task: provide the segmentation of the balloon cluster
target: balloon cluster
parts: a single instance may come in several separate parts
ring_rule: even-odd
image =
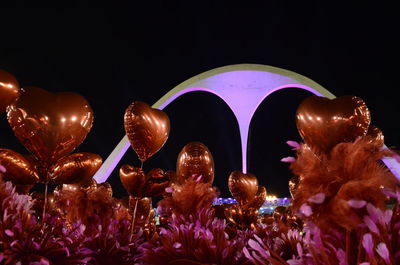
[[[267,192],[264,186],[259,186],[257,178],[252,173],[245,174],[239,171],[235,171],[230,174],[228,182],[229,189],[233,197],[237,202],[237,204],[227,204],[223,205],[225,218],[227,219],[229,223],[241,229],[253,228],[257,222],[258,218],[258,209],[264,204],[267,194]]]
[[[47,184],[58,184],[89,183],[94,174],[102,164],[102,160],[99,155],[91,153],[70,153],[81,144],[92,127],[93,119],[93,111],[88,102],[81,95],[70,92],[59,93],[55,94],[36,87],[28,87],[20,88],[18,83],[12,75],[0,69],[0,112],[6,110],[8,121],[17,138],[31,154],[24,155],[9,149],[0,148],[0,162],[6,169],[4,178],[21,187],[26,193],[36,183],[45,183],[47,191]]]

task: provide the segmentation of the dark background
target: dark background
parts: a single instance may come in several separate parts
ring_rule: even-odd
[[[105,159],[124,135],[123,120],[124,111],[132,101],[139,100],[152,104],[176,85],[195,75],[214,68],[231,64],[248,63],[266,64],[290,70],[306,76],[319,83],[337,96],[356,95],[364,99],[372,113],[372,122],[384,132],[387,146],[400,145],[400,135],[397,129],[400,108],[397,96],[398,82],[399,16],[395,8],[379,1],[330,5],[326,4],[311,5],[298,1],[267,1],[237,5],[230,3],[199,1],[196,5],[191,0],[174,3],[164,1],[144,7],[134,4],[116,9],[16,9],[0,8],[0,68],[12,72],[23,86],[37,86],[53,92],[70,91],[80,93],[90,102],[95,114],[94,126],[84,142],[77,150],[98,153]],[[231,171],[242,168],[238,126],[232,113],[216,96],[200,92],[182,96],[165,109],[170,118],[172,127],[170,137],[164,148],[145,163],[146,170],[156,167],[174,170],[176,158],[182,147],[189,141],[203,141],[214,155],[216,174],[214,184],[220,188],[223,196],[228,197],[227,179]],[[291,175],[286,164],[280,162],[280,158],[293,154],[285,143],[288,140],[300,140],[295,126],[294,113],[299,103],[310,94],[300,90],[289,89],[272,94],[260,107],[253,119],[250,135],[249,172],[254,173],[269,192],[282,197],[289,195],[287,182]],[[0,118],[0,148],[10,148],[25,154],[25,149],[14,136],[3,113]],[[125,192],[120,183],[117,169],[124,163],[140,166],[134,152],[130,149],[109,179],[117,196],[123,196]]]

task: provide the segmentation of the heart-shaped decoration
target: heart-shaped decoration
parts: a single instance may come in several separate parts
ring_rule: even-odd
[[[142,194],[144,186],[146,181],[146,177],[142,169],[133,167],[134,166],[128,165],[123,165],[120,169],[119,173],[120,175],[120,179],[124,187],[131,196],[136,197],[142,197]]]
[[[160,110],[152,108],[145,103],[137,101],[132,103],[125,111],[124,122],[125,130],[132,147],[137,154],[140,160],[143,162],[156,153],[165,143],[168,138],[170,129],[170,121],[166,113]]]
[[[24,156],[12,150],[6,149],[0,149],[0,164],[7,170],[4,174],[5,180],[9,180],[15,184],[27,185],[30,184],[36,184],[39,180],[39,175],[35,167],[35,164],[28,159]]]
[[[254,175],[249,173],[245,174],[239,171],[233,171],[230,175],[228,181],[228,186],[231,193],[234,198],[235,198],[239,205],[245,205],[250,202],[255,198],[259,188],[257,179]]]
[[[266,196],[267,196],[267,191],[265,187],[263,186],[259,186],[256,194],[253,199],[249,203],[245,205],[245,209],[253,209],[258,211],[259,208],[264,204]]]
[[[176,184],[183,184],[188,178],[193,177],[201,177],[200,182],[212,184],[214,177],[214,161],[211,153],[209,149],[203,144],[199,142],[192,142],[185,145],[181,151],[178,156],[176,168]]]
[[[143,196],[146,197],[151,197],[158,196],[164,193],[165,193],[165,188],[166,188],[170,185],[170,181],[169,177],[162,169],[158,168],[154,168],[147,173],[146,178],[146,182],[143,191]]]
[[[102,163],[102,159],[99,155],[91,153],[75,153],[68,155],[61,158],[54,164],[49,168],[47,183],[63,184],[82,183],[82,184],[87,183],[91,180],[93,176],[100,167]]]
[[[366,136],[370,122],[370,113],[366,105],[362,99],[354,96],[344,96],[331,100],[326,98],[315,96],[311,96],[303,101],[297,109],[296,120],[297,127],[301,136],[308,145],[318,152],[327,153],[336,145],[342,142],[352,142],[358,137]]]
[[[40,160],[49,166],[62,157],[73,151],[77,146],[81,144],[92,127],[93,119],[93,112],[88,102],[79,94],[67,92],[54,94],[46,91],[40,88],[32,87],[25,88],[18,100],[7,108],[7,115],[8,121],[16,136],[22,144]]]
[[[0,69],[0,114],[4,112],[7,106],[14,102],[20,95],[20,89],[19,84],[15,77],[11,74],[5,71]]]

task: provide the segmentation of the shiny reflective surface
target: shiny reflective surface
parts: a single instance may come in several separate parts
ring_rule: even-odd
[[[369,127],[367,134],[367,136],[372,138],[373,140],[378,142],[380,146],[383,146],[384,144],[384,136],[382,131],[377,127],[371,124]]]
[[[164,193],[165,193],[165,188],[169,187],[170,183],[170,179],[169,174],[166,174],[162,169],[158,168],[154,168],[147,173],[145,186],[143,192],[143,196],[146,197],[151,197],[158,196]]]
[[[20,87],[18,82],[15,77],[11,74],[5,71],[0,69],[0,114],[4,112],[6,109],[6,107],[15,101],[20,95]]]
[[[93,120],[93,112],[88,102],[79,94],[67,92],[55,94],[46,91],[40,88],[32,87],[26,87],[18,100],[8,107],[7,114],[8,121],[16,136],[22,144],[40,160],[49,166],[62,157],[73,151],[78,145],[82,143],[92,126]]]
[[[326,98],[315,96],[311,96],[303,101],[297,110],[296,119],[297,127],[301,136],[304,140],[311,148],[319,153],[327,153],[337,144],[343,142],[353,142],[357,137],[366,135],[370,122],[370,113],[366,105],[362,99],[354,96],[344,96],[331,100]]]
[[[124,119],[125,132],[130,142],[132,147],[137,154],[140,160],[143,162],[156,153],[165,143],[168,138],[170,129],[170,122],[168,116],[162,111],[152,108],[144,102],[134,102],[126,109]]]
[[[249,173],[245,174],[239,171],[233,171],[230,175],[228,181],[228,186],[230,191],[232,195],[240,205],[244,205],[248,203],[254,199],[259,189],[258,185],[258,181],[255,175]],[[265,198],[264,196],[263,201],[264,203]]]
[[[50,183],[60,184],[81,183],[86,183],[92,179],[92,177],[95,173],[100,167],[102,163],[102,159],[99,155],[91,153],[76,153],[63,157],[50,167],[47,181]]]
[[[128,165],[123,165],[120,169],[119,173],[120,177],[120,179],[124,187],[131,196],[136,197],[142,197],[142,194],[144,186],[146,181],[146,177],[145,174],[142,169],[133,167],[134,166]]]
[[[36,184],[39,180],[39,175],[35,168],[35,164],[28,159],[24,156],[12,150],[6,149],[0,149],[0,164],[7,170],[4,174],[5,181],[6,180],[12,181],[15,184],[20,184],[24,185],[29,184]]]
[[[300,177],[296,175],[294,176],[290,179],[288,183],[289,187],[289,190],[292,198],[294,199],[295,194],[300,182]]]
[[[184,146],[179,154],[177,159],[176,172],[176,177],[174,182],[178,184],[182,184],[187,179],[192,177],[199,178],[201,175],[200,182],[212,184],[214,177],[214,161],[211,153],[209,149],[203,144],[199,142],[191,142]]]

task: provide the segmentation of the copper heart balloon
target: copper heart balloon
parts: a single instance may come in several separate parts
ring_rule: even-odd
[[[336,145],[342,142],[353,142],[357,137],[366,135],[370,122],[370,113],[366,105],[362,99],[354,96],[344,96],[331,100],[326,98],[315,96],[311,96],[303,101],[297,109],[296,120],[297,127],[301,136],[308,145],[318,152],[327,153]]]
[[[149,171],[146,176],[146,182],[143,191],[143,196],[146,197],[151,197],[158,196],[164,193],[165,193],[165,188],[169,187],[169,175],[165,174],[163,170],[158,168],[156,168]]]
[[[5,71],[0,69],[0,114],[4,112],[5,111],[7,106],[14,102],[20,95],[20,89],[19,84],[15,77],[11,74]]]
[[[156,153],[165,143],[168,138],[170,129],[170,122],[168,116],[161,110],[151,108],[150,106],[145,103],[137,101],[132,103],[125,111],[124,119],[124,123],[126,134],[130,142],[132,147],[137,154],[140,160],[143,162]]]
[[[289,190],[292,198],[294,198],[296,192],[299,185],[300,181],[301,178],[298,176],[296,175],[294,176],[290,179],[288,183],[289,187]]]
[[[134,166],[127,165],[123,165],[120,169],[119,173],[120,175],[120,179],[124,187],[131,196],[136,197],[142,197],[142,194],[146,179],[146,177],[142,169],[133,167]]]
[[[54,164],[50,167],[47,179],[47,183],[58,184],[68,184],[82,182],[84,183],[90,181],[95,173],[100,167],[102,163],[102,159],[99,155],[91,153],[75,153],[68,155],[61,158]]]
[[[27,87],[16,102],[9,106],[7,110],[7,115],[8,121],[16,136],[24,146],[36,156],[40,160],[44,162],[49,166],[62,157],[73,151],[85,138],[92,126],[93,118],[93,112],[88,102],[79,94],[67,92],[54,94],[46,91],[40,88],[32,87]]]
[[[12,150],[6,149],[0,149],[0,163],[6,170],[4,175],[5,180],[9,180],[16,184],[20,184],[24,185],[29,184],[36,184],[39,180],[39,176],[34,164],[32,163],[22,155]]]
[[[251,208],[255,210],[257,210],[264,204],[267,194],[266,188],[263,186],[259,186],[256,194],[253,199],[249,203],[244,205],[245,209],[249,209]]]
[[[203,144],[199,142],[191,142],[184,146],[178,156],[176,168],[176,175],[177,184],[182,184],[187,179],[191,177],[201,177],[201,182],[212,184],[214,177],[214,163],[212,155],[209,149]]]
[[[367,136],[369,137],[380,146],[383,146],[384,144],[384,136],[382,131],[377,127],[371,124],[369,127],[366,137]]]
[[[235,198],[239,205],[244,205],[248,203],[254,199],[259,189],[258,184],[258,180],[254,175],[249,173],[245,174],[239,171],[233,171],[230,175],[228,181],[228,186],[231,193],[234,198]]]

